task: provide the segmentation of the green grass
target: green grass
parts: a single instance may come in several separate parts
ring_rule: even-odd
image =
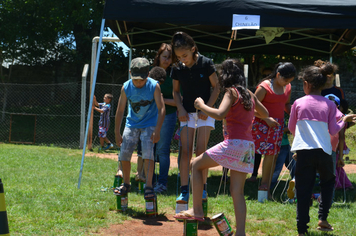
[[[116,200],[110,189],[103,193],[100,188],[110,188],[113,184],[113,175],[116,171],[117,161],[86,156],[80,189],[77,188],[81,159],[81,151],[77,150],[51,147],[5,144],[0,144],[0,177],[4,185],[6,205],[10,231],[10,235],[89,235],[97,233],[101,228],[108,227],[112,224],[119,224],[134,217],[143,217],[145,213],[143,196],[135,193],[129,193],[129,210],[124,214],[116,211]],[[272,201],[262,204],[257,201],[257,183],[247,183],[245,187],[245,194],[248,213],[247,217],[246,232],[250,235],[296,235],[295,204],[284,204]],[[342,192],[337,192],[336,199],[338,203],[333,205],[328,219],[333,225],[335,230],[333,235],[355,235],[356,212],[355,191],[346,193],[346,204],[340,204],[343,200]],[[209,205],[209,216],[222,212],[226,215],[234,229],[235,221],[231,195],[223,194],[216,196],[222,173],[211,171],[208,181]],[[159,214],[174,214],[176,191],[177,169],[173,169],[170,173],[168,194],[159,195]],[[324,235],[316,231],[318,206],[315,202],[310,211],[311,220],[309,224],[311,235]],[[137,166],[133,164],[131,173],[133,189],[135,189],[133,177]],[[283,180],[275,196],[279,198],[284,182]],[[349,178],[354,184],[356,181],[356,174],[350,174]],[[355,154],[352,154],[349,159],[355,159]],[[356,150],[351,144],[351,149]],[[354,127],[350,132],[354,132]]]

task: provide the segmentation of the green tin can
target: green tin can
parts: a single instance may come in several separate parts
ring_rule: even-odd
[[[125,212],[127,210],[128,206],[128,195],[125,195],[121,196],[117,195],[116,198],[117,196],[117,210],[120,211]]]
[[[231,236],[234,234],[228,221],[222,212],[218,214],[213,216],[212,219],[211,219],[220,236]]]
[[[144,194],[145,182],[139,181],[138,182],[138,193],[143,194]]]
[[[114,178],[113,188],[115,188],[121,185],[122,183],[122,178],[121,178],[117,175],[115,175]]]
[[[184,220],[184,236],[197,236],[198,234],[198,221],[196,220]]]
[[[207,217],[208,211],[208,200],[207,199],[203,199],[202,204],[203,207],[204,217]]]
[[[155,198],[145,199],[146,203],[146,215],[150,217],[156,217],[158,214],[157,197],[158,196],[153,197]]]

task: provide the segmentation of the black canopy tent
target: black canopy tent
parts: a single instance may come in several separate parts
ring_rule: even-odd
[[[107,26],[130,48],[138,48],[157,49],[160,43],[169,42],[173,33],[177,31],[185,31],[195,39],[200,51],[209,51],[274,54],[293,55],[334,55],[339,54],[356,45],[356,0],[350,0],[283,0],[193,0],[107,0],[105,5],[104,14]],[[233,14],[254,15],[261,15],[261,27],[281,27],[285,31],[280,37],[276,37],[267,45],[263,35],[256,35],[256,30],[239,30],[235,33],[231,30]]]
[[[350,0],[292,0],[286,0],[275,2],[275,0],[134,0],[106,0],[101,27],[99,43],[97,51],[89,107],[92,106],[104,27],[104,22],[125,44],[131,48],[157,49],[162,42],[170,42],[173,33],[177,31],[185,31],[193,37],[201,51],[233,52],[263,54],[302,55],[333,55],[341,53],[356,45],[356,0]],[[260,15],[260,27],[278,27],[279,32],[283,32],[281,36],[273,38],[267,45],[263,35],[256,35],[257,30],[245,30],[231,31],[233,14],[252,15]],[[78,185],[80,188],[91,110],[89,108]],[[271,28],[264,28],[266,34],[272,33]]]

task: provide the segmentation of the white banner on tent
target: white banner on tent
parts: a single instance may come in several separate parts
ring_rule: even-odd
[[[260,16],[258,15],[245,15],[233,14],[232,29],[232,30],[247,29],[259,29],[260,27]]]

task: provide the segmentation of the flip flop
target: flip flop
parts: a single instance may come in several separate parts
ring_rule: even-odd
[[[334,228],[329,224],[325,225],[320,225],[316,228],[319,230],[325,232],[329,232],[334,230]]]
[[[188,213],[184,211],[181,211],[181,212],[173,216],[173,217],[177,219],[188,220],[196,220],[202,222],[206,221],[205,220],[205,218],[203,217],[197,217],[193,216]]]

